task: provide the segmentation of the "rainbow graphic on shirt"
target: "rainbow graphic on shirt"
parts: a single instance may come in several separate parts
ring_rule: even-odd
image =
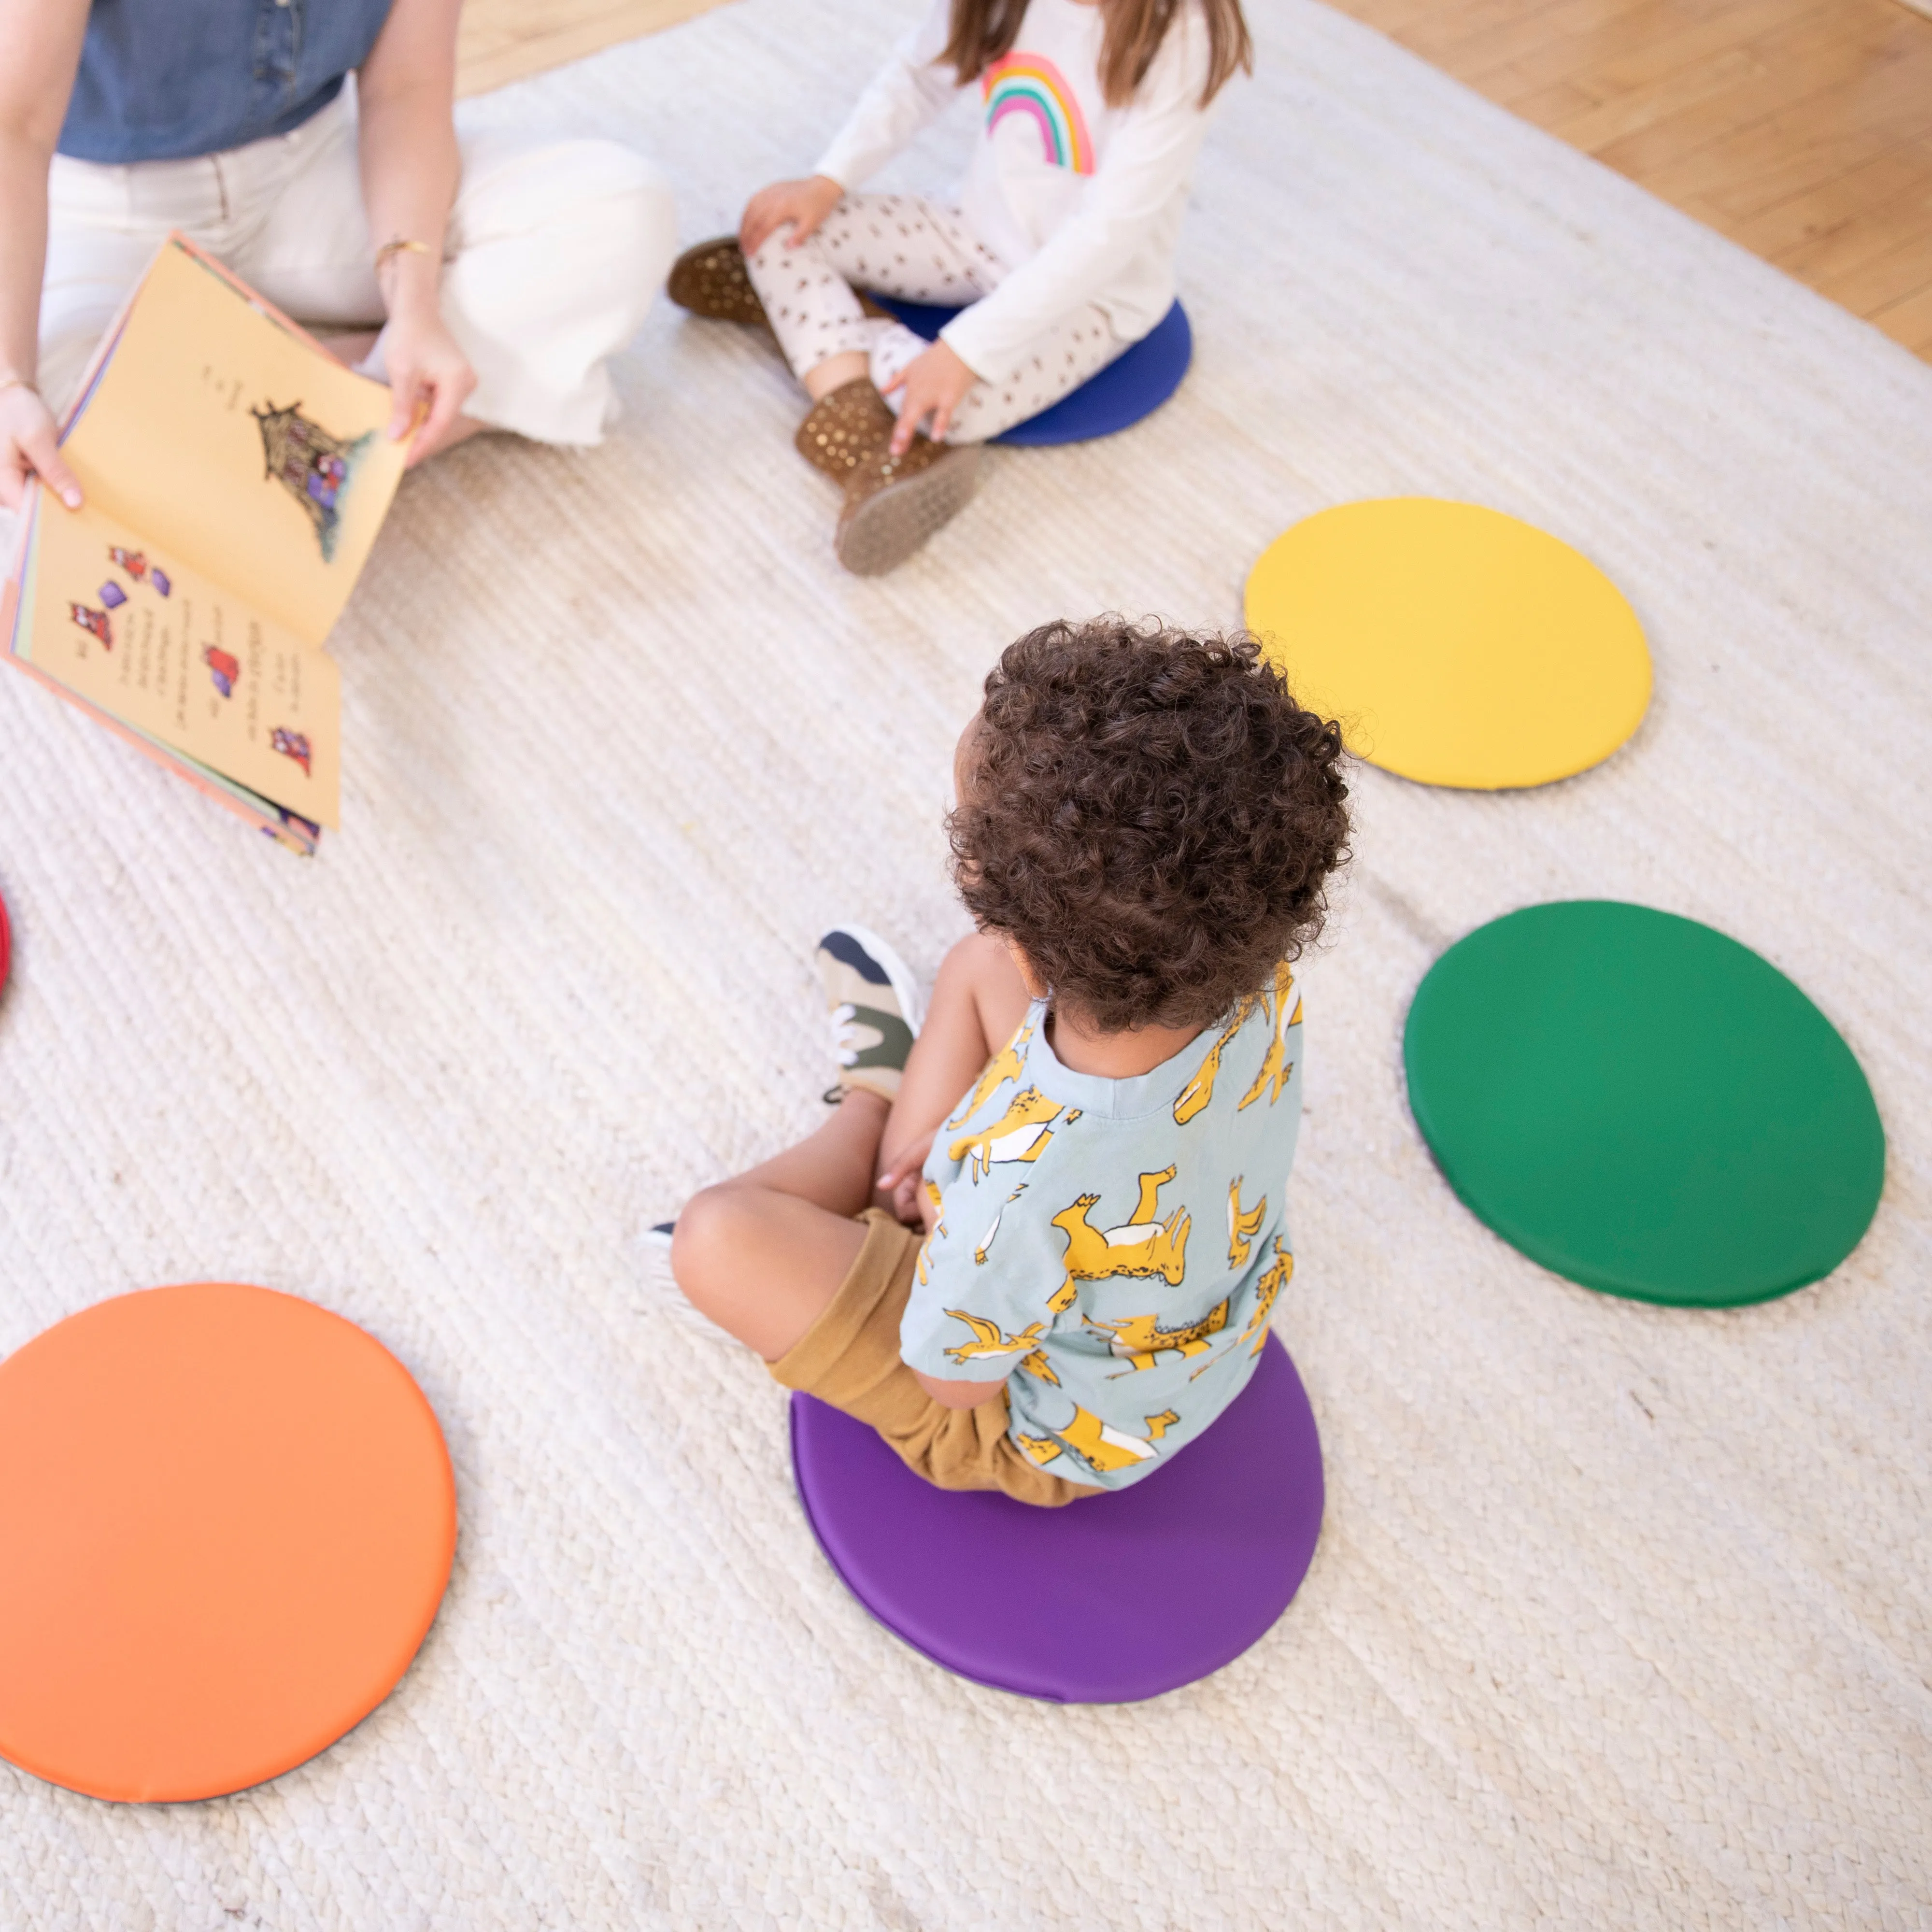
[[[1092,141],[1076,96],[1055,64],[1043,56],[1016,51],[1004,56],[986,68],[982,78],[986,132],[990,138],[1003,118],[1016,113],[1030,119],[1039,129],[1047,160],[1082,176],[1093,174],[1095,164]]]

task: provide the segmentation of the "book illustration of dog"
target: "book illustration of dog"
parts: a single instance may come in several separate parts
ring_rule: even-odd
[[[1057,1314],[1071,1306],[1077,1296],[1077,1282],[1104,1280],[1119,1276],[1162,1276],[1172,1286],[1179,1286],[1184,1274],[1186,1244],[1192,1218],[1185,1207],[1175,1209],[1163,1221],[1155,1221],[1159,1190],[1174,1178],[1177,1168],[1172,1163],[1166,1169],[1139,1175],[1139,1200],[1134,1214],[1126,1222],[1108,1229],[1094,1228],[1087,1218],[1100,1197],[1085,1193],[1052,1220],[1066,1237],[1066,1280],[1047,1304]]]
[[[1055,1132],[1078,1120],[1081,1111],[1051,1100],[1036,1088],[1029,1087],[1017,1094],[1005,1114],[984,1130],[956,1140],[949,1148],[949,1157],[956,1162],[970,1155],[970,1172],[975,1184],[988,1172],[992,1165],[1012,1162],[1032,1162],[1040,1157]]]
[[[1253,1240],[1263,1223],[1268,1208],[1267,1197],[1264,1195],[1252,1210],[1244,1213],[1240,1204],[1240,1192],[1244,1178],[1238,1175],[1230,1183],[1228,1210],[1230,1236],[1228,1256],[1230,1268],[1238,1268],[1246,1264]]]
[[[1112,1379],[1154,1367],[1160,1354],[1178,1352],[1184,1358],[1208,1352],[1210,1346],[1209,1338],[1226,1328],[1231,1302],[1226,1298],[1197,1321],[1169,1328],[1162,1328],[1158,1312],[1115,1321],[1083,1317],[1088,1326],[1108,1334],[1110,1352],[1130,1363],[1130,1369],[1119,1372]]]
[[[955,1127],[971,1117],[997,1089],[1008,1081],[1018,1081],[1023,1070],[1022,1051],[1034,1033],[1031,1022],[1025,1022],[1005,1046],[992,1057],[965,1103],[946,1124]]]
[[[1144,1438],[1115,1429],[1076,1403],[1072,1420],[1063,1427],[1037,1436],[1021,1435],[1016,1438],[1021,1448],[1036,1464],[1043,1466],[1057,1458],[1064,1450],[1070,1450],[1096,1472],[1109,1474],[1153,1459],[1158,1453],[1154,1445],[1180,1418],[1171,1409],[1144,1418],[1150,1434]]]

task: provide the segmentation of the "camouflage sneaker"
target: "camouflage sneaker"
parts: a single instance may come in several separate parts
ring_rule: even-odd
[[[918,995],[912,974],[892,949],[863,927],[848,925],[832,928],[820,940],[815,957],[832,1022],[834,1054],[842,1072],[825,1098],[836,1102],[853,1088],[863,1088],[892,1102],[919,1024]]]

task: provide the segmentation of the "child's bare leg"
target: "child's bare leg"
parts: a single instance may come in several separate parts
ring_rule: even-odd
[[[877,1149],[888,1108],[882,1096],[862,1088],[850,1090],[823,1124],[805,1138],[722,1185],[730,1187],[752,1186],[796,1198],[844,1219],[854,1219],[873,1203]]]
[[[855,1217],[872,1202],[886,1102],[874,1093],[854,1088],[820,1128],[803,1141],[742,1174],[698,1192],[678,1214],[671,1256],[673,1271],[684,1294],[710,1320],[752,1347],[767,1360],[776,1360],[800,1340],[836,1295],[862,1245],[866,1229]]]
[[[868,376],[869,358],[862,352],[845,351],[829,356],[806,372],[800,381],[809,399],[815,403],[850,382]]]

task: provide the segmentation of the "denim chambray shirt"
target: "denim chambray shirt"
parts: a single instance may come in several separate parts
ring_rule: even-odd
[[[92,162],[116,164],[200,156],[290,131],[326,106],[369,52],[389,10],[392,0],[92,0],[82,52],[58,148],[61,154]]]

